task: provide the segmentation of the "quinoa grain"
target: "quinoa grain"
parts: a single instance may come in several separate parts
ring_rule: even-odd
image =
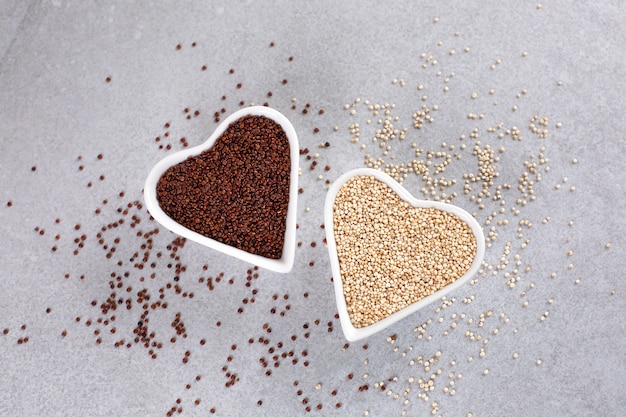
[[[439,290],[462,276],[471,266],[477,249],[475,237],[467,224],[448,212],[431,208],[416,208],[404,201],[389,187],[381,181],[369,176],[357,176],[347,181],[337,193],[334,208],[334,229],[344,294],[351,322],[357,328],[370,325]]]
[[[168,169],[159,180],[157,186],[157,198],[162,209],[173,219],[189,229],[226,244],[254,254],[278,260],[282,255],[286,225],[291,165],[288,139],[280,125],[270,119],[260,116],[246,116],[232,123],[211,148]]]

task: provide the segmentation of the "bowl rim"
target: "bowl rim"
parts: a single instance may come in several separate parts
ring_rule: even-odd
[[[387,174],[372,168],[359,168],[346,172],[332,183],[327,193],[324,209],[324,216],[325,230],[335,292],[335,296],[341,325],[345,338],[349,341],[356,341],[375,334],[448,294],[466,283],[479,269],[483,261],[485,250],[485,241],[482,227],[472,215],[460,207],[448,203],[426,200],[421,200],[411,195],[409,191]],[[435,208],[455,215],[468,224],[476,239],[477,248],[475,257],[468,271],[454,282],[437,291],[375,323],[361,328],[355,328],[350,320],[344,295],[334,232],[334,203],[338,192],[347,181],[356,176],[372,176],[386,184],[396,192],[400,198],[406,201],[414,207],[429,208]]]
[[[156,221],[169,230],[192,241],[262,268],[282,273],[287,273],[292,269],[295,255],[297,198],[299,162],[299,147],[297,134],[291,122],[280,112],[272,108],[264,106],[250,106],[238,110],[226,117],[216,128],[206,141],[196,146],[176,152],[165,157],[156,163],[150,171],[145,181],[143,194],[147,210]],[[156,188],[158,181],[167,169],[185,160],[189,157],[197,155],[203,151],[212,148],[215,142],[233,122],[247,115],[262,116],[271,119],[279,124],[285,132],[289,143],[291,164],[289,196],[284,244],[281,259],[272,259],[250,253],[200,234],[185,227],[174,220],[163,211],[158,202],[156,195]]]

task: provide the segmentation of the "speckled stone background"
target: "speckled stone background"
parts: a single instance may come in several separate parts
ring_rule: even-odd
[[[626,408],[625,259],[624,133],[626,14],[623,1],[477,2],[147,2],[23,1],[0,1],[0,414],[4,416],[218,415],[231,416],[315,414],[389,416],[621,416]],[[377,335],[347,345],[338,320],[322,223],[326,184],[347,170],[364,166],[365,155],[395,164],[427,159],[430,150],[434,167],[449,154],[453,158],[444,173],[432,176],[457,183],[435,194],[457,192],[453,202],[475,214],[490,239],[482,272],[448,298],[423,309]],[[247,272],[252,266],[190,242],[174,250],[176,236],[152,222],[142,204],[142,186],[150,167],[167,154],[182,149],[181,137],[192,146],[202,143],[216,126],[214,113],[224,110],[223,117],[239,108],[243,105],[267,103],[289,117],[317,167],[303,155],[298,206],[298,247],[293,271],[284,275],[261,270]],[[478,159],[472,152],[476,143],[483,152],[488,145],[499,159],[491,192],[501,185],[502,200],[476,199],[480,182],[464,195],[464,173],[478,175]],[[386,115],[395,129],[407,128],[405,140],[372,141]],[[414,195],[424,197],[422,175],[409,174],[404,184]],[[534,202],[517,187],[525,171],[533,182]],[[413,114],[426,106],[433,121],[413,128]],[[530,128],[532,117],[546,138]],[[378,116],[365,103],[382,105]]]

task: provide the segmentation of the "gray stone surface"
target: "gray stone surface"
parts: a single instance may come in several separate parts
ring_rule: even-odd
[[[304,415],[308,406],[319,415],[399,416],[403,415],[482,416],[619,416],[626,408],[625,288],[622,277],[626,262],[624,174],[625,9],[622,1],[480,2],[148,2],[4,1],[0,5],[0,304],[0,415],[53,416],[166,415],[174,406],[187,415]],[[454,156],[442,176],[458,182],[444,192],[459,194],[452,202],[472,212],[493,237],[482,273],[448,299],[423,309],[381,333],[346,347],[336,310],[322,223],[326,183],[349,169],[364,166],[365,154],[399,165],[416,159],[412,143],[426,152],[446,152]],[[243,105],[267,103],[290,118],[299,135],[300,146],[319,156],[317,169],[302,155],[298,215],[300,248],[291,274],[262,271],[245,287],[248,265],[188,241],[177,253],[167,248],[176,237],[150,220],[146,210],[131,204],[142,201],[142,186],[150,167],[164,156],[181,148],[181,136],[191,145],[201,144],[215,127],[214,111],[234,112]],[[493,188],[508,184],[501,201],[469,199],[481,186],[463,195],[463,174],[478,173],[478,161],[471,151],[479,140],[481,150],[488,144],[499,158]],[[388,154],[372,139],[385,112],[373,115],[366,103],[389,105],[394,129],[408,128],[405,140],[390,139]],[[138,293],[145,288],[150,296],[148,331],[160,345],[145,348],[133,332],[143,312]],[[517,190],[526,162],[536,162],[542,179],[534,184],[534,202]],[[541,138],[528,127],[533,116],[549,119],[547,138]],[[426,104],[434,121],[414,129],[412,115]],[[403,185],[422,198],[422,177],[410,173]],[[104,316],[101,307],[111,295],[110,281],[115,287],[114,304],[123,296],[119,309]],[[160,228],[149,249],[136,233]],[[172,342],[178,312],[188,335]],[[360,127],[359,143],[351,143],[353,123]],[[150,309],[162,293],[168,308]],[[148,250],[150,257],[143,270],[134,267]],[[518,127],[523,141],[506,133]],[[185,107],[201,113],[186,119]],[[432,378],[432,392],[419,387]],[[227,388],[230,373],[237,381]],[[506,282],[519,277],[513,289]],[[212,276],[214,291],[205,285]]]

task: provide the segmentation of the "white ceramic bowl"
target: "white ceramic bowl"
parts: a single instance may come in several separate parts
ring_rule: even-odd
[[[171,231],[188,239],[247,262],[269,270],[284,273],[289,272],[293,266],[295,251],[296,219],[298,179],[299,148],[297,135],[292,125],[284,115],[274,109],[263,106],[253,106],[238,110],[221,122],[207,141],[200,145],[174,153],[164,158],[153,167],[148,176],[144,188],[144,197],[147,209],[155,220]],[[216,141],[228,127],[233,122],[247,115],[263,116],[273,120],[279,124],[285,132],[289,142],[291,164],[289,198],[284,245],[281,258],[276,260],[253,254],[217,241],[193,231],[181,225],[166,214],[159,205],[156,195],[156,189],[158,181],[164,172],[169,168],[212,147]]]
[[[343,332],[347,340],[354,341],[370,336],[386,328],[422,308],[437,300],[466,283],[478,270],[484,257],[485,247],[485,242],[482,229],[474,217],[464,210],[451,204],[416,199],[401,185],[388,175],[378,170],[367,168],[362,168],[347,172],[334,181],[327,194],[324,211],[325,230],[334,284],[337,305]],[[439,209],[453,214],[469,225],[476,239],[477,250],[472,265],[462,277],[438,291],[373,324],[359,328],[353,326],[348,313],[343,288],[334,232],[333,206],[338,192],[344,183],[355,176],[372,176],[385,183],[395,191],[399,197],[415,207]]]

